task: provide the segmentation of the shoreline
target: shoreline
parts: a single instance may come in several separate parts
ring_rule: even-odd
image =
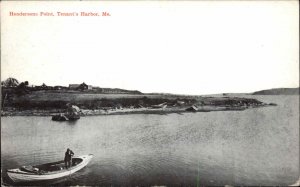
[[[113,115],[118,115],[141,114],[155,114],[160,115],[176,113],[178,114],[187,113],[207,112],[228,111],[243,111],[249,109],[265,107],[273,106],[275,105],[263,103],[265,104],[254,106],[198,106],[198,110],[192,111],[188,111],[187,112],[186,107],[172,107],[155,109],[151,108],[143,108],[133,109],[129,108],[115,109],[81,109],[80,116],[81,117],[90,116]],[[63,110],[59,109],[39,110],[32,109],[24,110],[20,110],[13,109],[5,111],[1,111],[1,117],[10,116],[52,116],[64,113]]]
[[[265,103],[253,98],[241,97],[225,95],[221,96],[209,96],[205,97],[199,96],[160,95],[158,94],[150,95],[106,94],[82,94],[86,92],[71,93],[62,91],[58,92],[48,91],[33,91],[24,95],[10,94],[3,99],[1,112],[1,116],[52,116],[60,114],[64,114],[67,110],[69,105],[75,106],[81,116],[112,115],[135,114],[164,114],[175,113],[198,112],[229,111],[241,111],[252,108],[271,106],[277,106],[273,103]]]

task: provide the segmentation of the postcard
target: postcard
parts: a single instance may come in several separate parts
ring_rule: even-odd
[[[299,1],[268,1],[1,1],[1,184],[5,186],[205,186],[278,186],[299,185]]]

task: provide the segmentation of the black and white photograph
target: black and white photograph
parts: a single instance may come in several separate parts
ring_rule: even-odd
[[[241,186],[300,186],[299,158],[299,0],[241,1],[222,0],[174,1],[1,1],[1,186],[98,186],[125,187],[152,186],[185,187],[222,186],[226,187]]]

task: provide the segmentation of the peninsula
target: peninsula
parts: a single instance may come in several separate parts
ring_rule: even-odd
[[[19,82],[12,79],[2,83],[2,89],[1,116],[31,116],[53,116],[64,112],[68,104],[74,105],[80,108],[80,112],[81,116],[98,115],[123,114],[135,114],[139,113],[156,114],[178,113],[189,112],[203,112],[220,111],[235,110],[240,111],[252,108],[277,105],[262,102],[256,99],[231,96],[225,94],[218,96],[196,96],[186,95],[143,93],[136,90],[130,90],[94,87],[85,83],[79,84],[71,84],[67,87],[60,86],[50,87],[45,84],[38,86],[29,86],[27,81],[20,83],[12,83]]]

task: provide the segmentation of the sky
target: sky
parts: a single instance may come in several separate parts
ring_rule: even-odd
[[[11,77],[37,85],[44,83],[52,86],[85,83],[95,86],[139,90],[146,93],[151,92],[159,92],[196,95],[201,94],[252,92],[258,90],[283,87],[299,87],[299,1],[181,1],[171,2],[167,1],[159,2],[148,1],[106,2],[16,2],[5,2],[1,1],[1,80]],[[84,12],[107,12],[112,16],[57,16],[57,12],[79,13]],[[9,12],[28,13],[52,12],[54,16],[9,16]]]

